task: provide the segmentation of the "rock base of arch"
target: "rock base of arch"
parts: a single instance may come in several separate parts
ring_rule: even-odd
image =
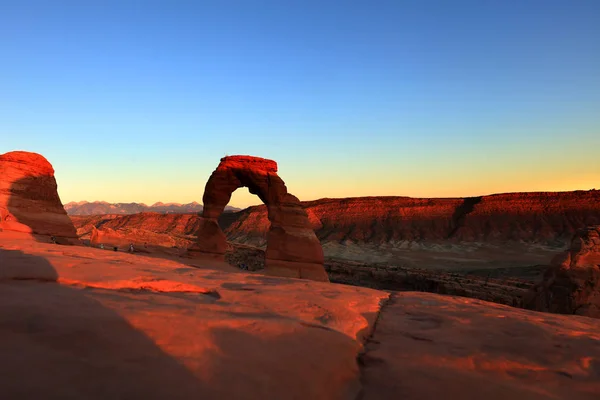
[[[205,253],[225,254],[227,247],[227,240],[225,235],[221,229],[216,218],[199,217],[199,228],[197,234],[197,242],[189,250],[199,252]]]
[[[312,280],[316,281],[329,282],[328,275],[324,269],[323,264],[287,261],[281,260],[275,260],[265,259],[265,269],[261,272],[267,275]]]

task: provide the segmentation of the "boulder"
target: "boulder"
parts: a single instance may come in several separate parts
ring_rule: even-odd
[[[284,182],[277,174],[277,162],[253,156],[230,156],[222,158],[220,163],[207,182],[203,198],[204,207],[198,232],[198,242],[188,250],[192,253],[201,253],[208,255],[223,257],[227,248],[226,237],[219,226],[218,219],[223,212],[234,190],[247,186],[251,194],[256,194],[267,207],[270,226],[267,236],[265,267],[266,274],[324,281],[329,281],[323,265],[323,251],[320,243],[315,234],[304,208],[296,197],[288,193]]]
[[[57,186],[52,165],[41,155],[28,152],[16,151],[0,155],[0,230],[23,232],[33,234],[54,236],[58,239],[66,242],[77,238],[76,230],[66,213],[57,191]]]
[[[554,258],[545,274],[542,282],[534,287],[527,297],[525,306],[530,309],[563,314],[574,314],[596,318],[600,318],[600,225],[579,230],[575,235],[568,250]]]

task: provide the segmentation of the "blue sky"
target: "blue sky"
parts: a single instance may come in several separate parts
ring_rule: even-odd
[[[587,189],[600,186],[600,2],[595,0],[449,1],[250,1],[0,1],[0,153],[18,149],[40,152],[54,164],[62,201],[95,200],[154,203],[200,201],[207,178],[224,154],[249,154],[275,159],[290,191],[302,199],[372,195],[398,195],[438,197],[475,195],[510,191]],[[244,206],[260,202],[244,189],[235,192],[231,205]]]

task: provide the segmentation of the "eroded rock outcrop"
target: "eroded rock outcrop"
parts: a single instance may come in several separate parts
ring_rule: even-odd
[[[288,193],[284,182],[277,174],[277,165],[275,161],[249,156],[231,156],[222,158],[220,163],[207,182],[203,198],[204,208],[197,235],[199,241],[189,251],[203,253],[223,257],[227,247],[226,237],[219,225],[218,220],[234,191],[241,187],[248,187],[250,193],[257,195],[266,206],[270,225],[267,235],[267,243],[265,267],[265,273],[274,275],[328,281],[323,265],[323,251],[321,245],[314,232],[305,210],[297,198]]]
[[[526,301],[526,307],[534,310],[565,314],[573,314],[591,317],[600,318],[600,225],[580,230],[576,233],[572,241],[570,249],[559,255],[552,261],[552,265],[545,274],[543,281],[532,290]]]
[[[65,211],[57,192],[57,186],[52,165],[40,154],[17,151],[0,155],[0,230],[15,231],[43,235],[52,235],[61,240],[68,240],[77,238],[76,231]]]

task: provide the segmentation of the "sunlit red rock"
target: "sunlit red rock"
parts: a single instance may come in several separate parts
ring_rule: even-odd
[[[0,229],[42,235],[53,235],[59,240],[66,240],[77,238],[76,231],[65,211],[58,195],[53,166],[41,155],[34,153],[16,151],[0,155]]]
[[[541,313],[466,298],[414,292],[389,293],[363,288],[236,272],[224,265],[208,265],[197,259],[171,260],[77,246],[57,250],[53,244],[11,239],[12,232],[0,232],[0,336],[0,385],[3,399],[73,398],[100,399],[112,398],[177,399],[313,399],[317,400],[388,399],[541,399],[588,400],[600,398],[600,320],[578,316]]]
[[[326,199],[302,202],[312,226],[321,242],[351,241],[357,243],[381,244],[406,241],[484,242],[488,243],[527,242],[557,244],[568,243],[575,230],[591,225],[600,224],[600,190],[588,191],[513,193],[467,198],[415,198],[391,196]],[[230,239],[257,245],[264,244],[268,229],[267,206],[255,206],[239,212],[238,218],[227,226],[225,232]]]
[[[52,244],[12,241],[0,231],[0,316],[0,355],[0,384],[3,399],[71,398],[100,399],[112,398],[179,399],[355,399],[360,390],[360,371],[356,359],[365,337],[372,328],[381,302],[388,294],[368,289],[237,272],[226,265],[208,265],[197,259],[187,259],[185,264],[165,259],[77,246],[59,252]]]
[[[225,253],[227,238],[219,226],[218,219],[231,197],[232,192],[241,187],[248,187],[250,192],[257,195],[265,204],[268,210],[269,228],[267,238],[265,273],[274,275],[325,281],[328,280],[323,264],[323,252],[320,243],[313,230],[303,207],[297,198],[287,192],[285,184],[277,174],[277,165],[274,161],[250,156],[229,156],[221,159],[220,163],[207,182],[203,198],[204,209],[197,234],[199,242],[189,250],[196,252],[221,256]]]

